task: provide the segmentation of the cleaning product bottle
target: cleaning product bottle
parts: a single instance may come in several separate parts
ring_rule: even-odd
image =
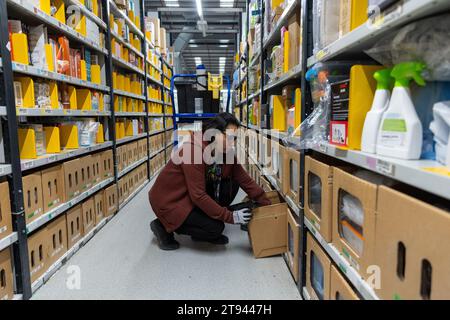
[[[423,132],[422,125],[416,111],[412,100],[409,86],[412,79],[420,86],[425,86],[425,81],[421,75],[422,71],[426,68],[426,64],[419,62],[407,62],[396,65],[392,71],[391,76],[396,79],[388,109],[383,115],[377,141],[377,154],[397,158],[411,160],[416,160],[420,158],[423,140]]]
[[[374,77],[377,82],[377,89],[375,93],[373,103],[371,109],[366,116],[362,134],[361,149],[363,152],[372,153],[376,152],[377,137],[382,116],[387,109],[389,105],[391,94],[391,90],[394,84],[394,80],[391,76],[392,69],[385,69],[375,72]]]

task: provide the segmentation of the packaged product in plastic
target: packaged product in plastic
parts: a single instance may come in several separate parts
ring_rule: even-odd
[[[99,123],[94,121],[95,120],[88,119],[90,120],[82,121],[78,121],[76,124],[78,128],[80,146],[84,147],[88,147],[94,145],[96,141],[96,137],[99,125]]]
[[[311,264],[310,268],[311,276],[311,285],[320,300],[324,300],[324,270],[323,266],[320,261],[314,253],[315,252],[311,252]]]
[[[365,52],[379,63],[389,67],[401,63],[411,61],[423,61],[427,66],[427,70],[422,76],[428,81],[450,81],[450,43],[448,39],[450,27],[450,14],[446,13],[417,21],[409,24],[395,32],[391,32],[381,39],[370,49]]]
[[[339,194],[339,233],[345,240],[355,251],[360,256],[363,252],[363,247],[364,241],[363,234],[364,212],[362,205],[359,199],[350,194],[346,192],[341,190]]]
[[[336,0],[313,0],[313,32],[314,54],[321,50],[339,38],[339,28],[340,6],[340,1]]]

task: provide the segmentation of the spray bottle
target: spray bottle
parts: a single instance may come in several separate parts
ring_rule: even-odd
[[[394,84],[394,80],[391,76],[392,69],[384,69],[379,71],[375,72],[374,77],[377,82],[377,87],[371,109],[366,116],[363,129],[361,147],[362,151],[369,153],[375,153],[376,151],[377,137],[382,116],[387,109],[389,105],[391,94],[391,90]]]
[[[385,113],[383,114],[377,140],[377,154],[397,158],[411,160],[416,160],[420,158],[423,140],[423,128],[412,101],[410,89],[410,81],[413,80],[420,86],[425,86],[425,81],[422,77],[422,72],[426,67],[425,63],[417,62],[408,62],[396,65],[392,71],[391,76],[396,79],[389,106]]]

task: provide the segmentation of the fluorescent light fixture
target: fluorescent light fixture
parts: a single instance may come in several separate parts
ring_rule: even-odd
[[[203,19],[202,3],[201,0],[196,0],[196,5],[198,14],[201,19],[202,21]]]
[[[201,64],[202,64],[202,60],[201,57],[195,57],[195,63],[197,66]]]
[[[196,48],[199,46],[196,44],[190,44],[189,46],[192,48]]]
[[[179,3],[166,3],[166,7],[179,7],[180,6]]]
[[[227,43],[231,40],[226,39],[222,39],[221,38],[220,43]]]
[[[234,5],[234,0],[220,0],[220,7],[233,7]]]
[[[229,46],[227,45],[221,45],[218,47],[222,48],[226,48]]]
[[[220,57],[219,60],[222,61],[226,61],[226,57]]]

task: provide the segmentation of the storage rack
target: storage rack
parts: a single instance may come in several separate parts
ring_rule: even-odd
[[[147,179],[121,203],[117,203],[117,210],[121,209],[160,172],[161,168],[156,172],[150,173],[150,163],[156,155],[164,153],[164,158],[167,163],[166,150],[172,146],[172,142],[163,140],[163,147],[158,150],[151,150],[149,144],[150,136],[164,133],[171,130],[164,125],[162,129],[149,132],[148,119],[152,117],[166,117],[164,105],[170,105],[167,101],[152,99],[147,96],[149,83],[153,84],[160,88],[163,98],[165,89],[163,70],[147,59],[147,46],[156,52],[160,64],[172,68],[158,51],[144,36],[144,0],[137,0],[142,29],[134,24],[115,4],[112,0],[102,1],[103,20],[98,17],[77,0],[65,0],[66,5],[71,5],[96,24],[105,35],[105,47],[101,48],[89,39],[28,2],[21,0],[0,1],[0,43],[1,47],[0,70],[0,96],[5,105],[0,107],[0,115],[2,123],[5,158],[5,164],[0,164],[0,176],[7,180],[9,185],[13,228],[13,233],[0,239],[0,251],[10,249],[12,254],[15,299],[29,299],[36,290],[43,284],[77,251],[103,227],[113,216],[106,217],[60,258],[35,282],[31,284],[28,250],[28,236],[92,195],[114,184],[117,186],[119,179],[143,163],[147,163]],[[31,21],[35,21],[48,27],[52,32],[66,37],[71,41],[84,46],[104,57],[106,85],[102,85],[28,65],[24,65],[13,61],[8,46],[9,39],[8,20],[11,14],[20,18],[25,17]],[[59,164],[64,161],[103,150],[112,150],[114,165],[113,175],[27,224],[25,219],[22,178],[30,170],[53,164]],[[75,117],[94,117],[102,120],[107,126],[106,142],[93,146],[63,151],[57,154],[50,154],[31,160],[21,160],[19,153],[18,130],[19,123],[31,119],[45,122],[51,119],[63,119]],[[110,96],[109,111],[26,108],[16,108],[13,87],[14,74],[20,74],[69,84],[78,87],[100,91]],[[116,154],[117,147],[126,143],[144,138],[147,142],[147,156],[130,165],[119,172]],[[113,89],[112,68],[118,68],[142,75],[145,91],[140,95]],[[120,140],[116,140],[115,122],[117,117],[126,118],[144,118],[144,132],[134,136],[128,136]],[[137,35],[142,43],[140,51],[111,30],[109,21],[110,13],[124,19],[130,31]],[[113,38],[143,60],[144,70],[139,69],[120,58],[112,55],[111,42]],[[143,101],[145,108],[144,112],[122,112],[114,109],[114,94]],[[150,102],[162,105],[162,113],[148,113]],[[152,77],[146,72],[149,65],[159,71],[159,78]]]
[[[266,50],[280,39],[280,30],[294,12],[300,11],[302,22],[302,40],[301,49],[302,55],[300,64],[292,69],[280,78],[264,84],[264,74],[263,61],[261,61],[262,84],[261,101],[264,101],[265,94],[279,90],[281,86],[290,83],[301,83],[301,122],[313,111],[313,104],[309,84],[306,80],[306,71],[316,63],[342,59],[357,59],[365,57],[363,50],[368,49],[383,36],[408,23],[421,18],[450,10],[450,3],[445,0],[412,0],[400,2],[391,10],[375,23],[375,28],[368,22],[355,29],[317,53],[313,55],[312,26],[312,0],[294,0],[287,6],[273,31],[262,42],[262,53],[255,58],[266,58]],[[441,197],[450,201],[450,194],[447,189],[450,184],[450,176],[444,172],[439,172],[440,165],[436,161],[424,160],[412,161],[400,160],[352,150],[344,151],[329,144],[324,143],[313,150],[300,150],[300,203],[296,203],[285,197],[286,202],[292,211],[298,213],[298,221],[300,225],[300,256],[298,290],[304,299],[311,299],[306,289],[306,232],[311,234],[341,271],[363,299],[377,300],[378,298],[374,291],[338,251],[332,244],[326,242],[315,227],[304,215],[304,171],[306,154],[319,153],[377,173]],[[248,110],[251,100],[258,96],[258,92],[249,96],[247,88],[247,98],[237,102],[236,106],[240,108],[240,115],[242,120],[244,106],[247,107],[247,119],[242,123],[244,127],[276,140],[287,137],[287,133],[271,131],[267,120],[267,128],[259,128],[249,123]],[[264,176],[272,185],[283,196],[282,192],[274,179],[269,176]],[[237,95],[239,101],[241,84],[249,78],[248,71],[243,79],[239,79]],[[261,24],[264,25],[264,4],[262,4],[261,16]],[[248,56],[248,43],[246,49],[247,61],[254,63],[254,59]],[[300,138],[290,139],[290,143],[299,144]],[[245,59],[241,58],[237,66],[238,70]],[[249,10],[248,1],[246,12],[248,18]],[[249,158],[248,150],[244,150]],[[261,170],[261,164],[256,165]],[[256,163],[255,159],[251,160]]]

